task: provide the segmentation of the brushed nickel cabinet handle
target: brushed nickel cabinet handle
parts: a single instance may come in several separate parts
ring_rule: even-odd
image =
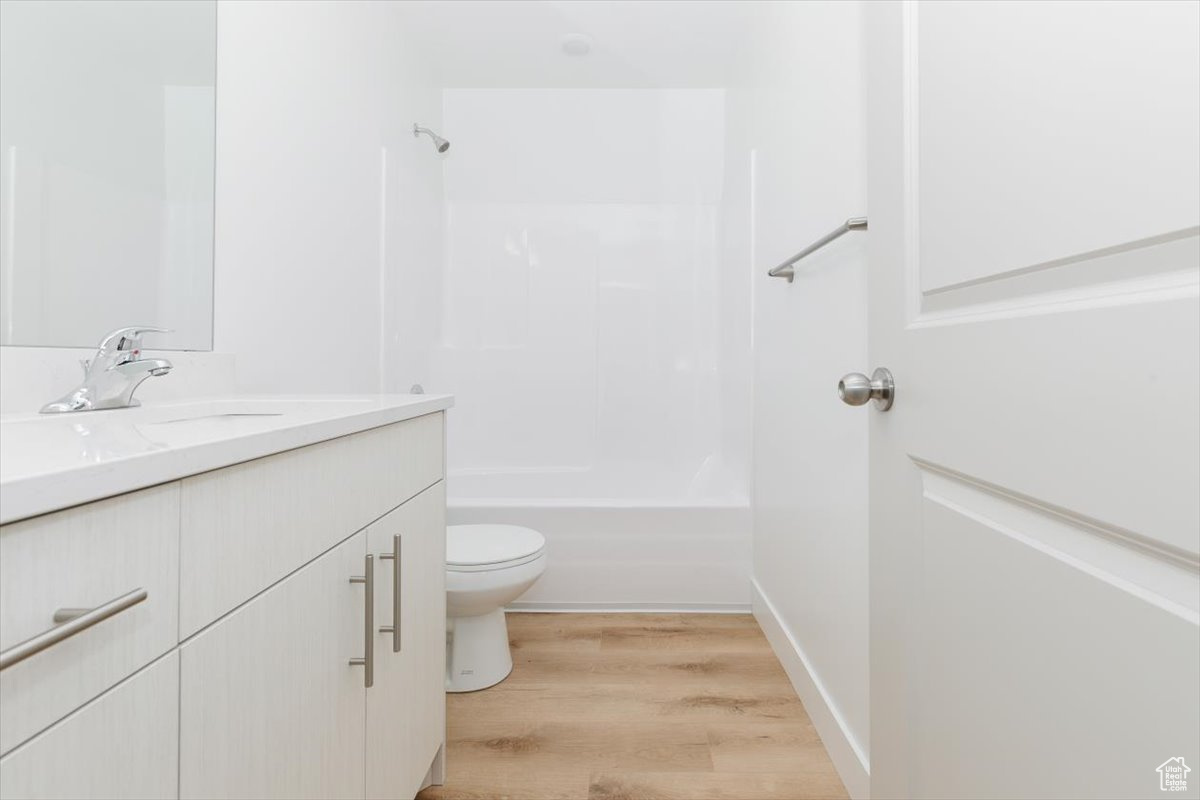
[[[401,590],[402,570],[401,535],[396,533],[393,537],[393,552],[380,554],[380,560],[391,560],[393,564],[393,595],[392,600],[393,624],[379,627],[380,632],[392,634],[392,652],[397,653],[402,650],[401,630],[402,598]]]
[[[366,554],[363,576],[352,576],[349,581],[353,584],[360,583],[365,584],[364,639],[364,658],[350,658],[349,665],[354,666],[364,666],[364,688],[369,688],[373,687],[374,657],[374,558],[373,554]]]
[[[5,669],[57,644],[147,599],[149,593],[143,588],[139,588],[94,608],[64,608],[56,611],[53,618],[57,625],[33,637],[0,652],[0,670]]]

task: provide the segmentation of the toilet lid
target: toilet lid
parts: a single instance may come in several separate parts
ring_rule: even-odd
[[[447,526],[447,566],[479,566],[519,560],[535,555],[544,548],[545,539],[539,532],[525,527],[496,524],[469,524]]]

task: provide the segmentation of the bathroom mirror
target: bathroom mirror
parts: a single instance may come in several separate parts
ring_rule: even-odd
[[[173,332],[146,339],[154,349],[209,350],[212,344],[212,290],[216,0],[5,0],[0,3],[0,345],[92,347],[109,330],[132,324],[170,328]]]

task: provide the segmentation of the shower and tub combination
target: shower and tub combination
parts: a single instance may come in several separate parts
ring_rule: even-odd
[[[454,137],[454,148],[433,129],[414,125],[414,136],[427,136],[440,154],[444,217],[437,271],[421,263],[420,294],[407,303],[410,339],[398,366],[404,385],[416,382],[435,392],[451,386],[458,401],[448,432],[448,523],[512,525],[544,534],[547,571],[510,607],[531,610],[653,609],[743,611],[749,609],[750,259],[730,222],[747,211],[736,187],[726,187],[726,92],[718,88],[529,88],[443,89],[441,119],[430,124]]]
[[[749,261],[742,270],[721,269],[730,204],[724,188],[724,91],[686,89],[447,89],[438,128],[453,134],[455,147],[429,127],[413,126],[414,136],[427,136],[441,155],[445,221],[441,269],[422,285],[426,294],[408,306],[427,338],[410,349],[412,377],[435,392],[452,385],[458,402],[448,434],[449,689],[470,691],[497,682],[511,669],[501,605],[528,610],[748,610],[750,561],[749,460]],[[505,542],[503,558],[454,552]]]

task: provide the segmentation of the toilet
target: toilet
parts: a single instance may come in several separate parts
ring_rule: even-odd
[[[520,526],[493,524],[447,525],[446,550],[447,632],[446,689],[450,692],[468,692],[486,688],[503,681],[513,669],[504,611],[505,606],[526,591],[545,570],[545,538],[537,531]]]

